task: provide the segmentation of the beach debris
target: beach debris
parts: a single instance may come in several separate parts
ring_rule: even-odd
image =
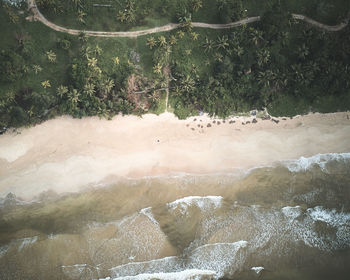
[[[262,117],[262,120],[270,120],[272,118],[268,115],[264,117]]]
[[[196,126],[200,128],[200,124],[199,124]]]
[[[223,123],[226,123],[225,119],[224,121],[223,119]]]
[[[252,122],[248,121],[247,120],[246,124],[250,124]]]
[[[197,121],[196,117],[193,121]]]
[[[274,122],[277,124],[279,123],[279,120],[273,119],[270,120]]]
[[[216,122],[214,119],[213,123],[215,124]]]
[[[254,124],[258,122],[255,118],[252,120],[252,124],[253,122]]]
[[[190,129],[194,131],[195,129],[196,128],[192,128]]]
[[[283,122],[284,121],[288,120],[286,118],[282,118]]]
[[[347,115],[347,119],[349,120],[349,115]]]
[[[189,127],[189,124],[186,124],[186,127]]]
[[[234,122],[236,121],[232,120],[228,123],[231,124],[236,123]]]
[[[212,126],[211,125],[209,122],[207,125],[208,128]]]
[[[245,125],[244,121],[243,123],[242,121],[242,125]]]
[[[222,123],[219,121],[218,120],[217,125],[220,125]]]

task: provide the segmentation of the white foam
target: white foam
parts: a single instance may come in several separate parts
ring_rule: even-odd
[[[322,221],[335,227],[337,227],[345,225],[350,225],[350,214],[348,213],[339,213],[334,209],[331,210],[325,209],[321,206],[315,206],[317,207],[307,209],[307,211],[311,218],[316,221]]]
[[[140,213],[144,215],[150,219],[154,224],[159,225],[159,224],[155,218],[154,217],[152,213],[152,207],[147,207],[149,208],[145,208],[141,210],[140,209]]]
[[[219,196],[207,196],[203,197],[199,196],[189,196],[174,201],[166,204],[169,209],[174,210],[179,207],[182,214],[186,212],[188,207],[194,205],[198,207],[202,210],[208,210],[213,208],[215,209],[220,207],[221,206],[223,197]]]
[[[241,268],[244,263],[246,259],[246,254],[239,249],[247,247],[248,242],[243,240],[238,242],[228,243],[221,243],[207,244],[197,248],[191,252],[190,260],[186,267],[199,269],[206,270],[210,270],[215,271],[219,278],[224,276],[228,272],[229,275],[232,275]]]
[[[290,207],[291,206],[286,206],[281,209],[283,214],[288,218],[293,220],[300,216],[302,212],[300,206]]]
[[[261,271],[264,270],[264,267],[253,267],[250,269],[256,273],[256,274],[260,274]]]
[[[318,154],[311,157],[301,157],[297,160],[287,161],[284,162],[285,166],[292,172],[297,172],[306,171],[312,167],[314,165],[319,165],[322,170],[326,172],[326,166],[327,162],[334,160],[337,161],[342,161],[349,160],[350,158],[350,153],[331,153],[327,154]]]
[[[161,271],[166,272],[182,271],[183,269],[180,257],[175,256],[171,256],[159,259],[155,259],[147,261],[139,262],[132,262],[114,267],[108,270],[111,272],[111,276],[118,278],[118,277],[135,276],[141,274],[148,273],[152,274],[157,273]]]
[[[153,279],[166,280],[196,280],[205,279],[203,278],[208,279],[207,277],[211,277],[212,279],[216,278],[216,273],[217,272],[208,270],[188,269],[190,270],[179,271],[181,272],[159,273],[145,274],[141,274],[134,276],[127,276],[115,278],[112,280],[149,280]],[[105,280],[109,280],[111,278],[105,278]]]
[[[38,236],[33,236],[35,237],[32,237],[20,239],[17,241],[22,241],[19,247],[18,248],[18,252],[19,252],[24,248],[30,245],[31,244],[35,243],[38,239]]]
[[[7,245],[3,246],[0,246],[0,258],[4,256],[7,252],[9,248],[9,246]]]

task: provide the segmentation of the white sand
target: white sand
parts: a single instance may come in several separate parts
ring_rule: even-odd
[[[25,199],[30,199],[42,192],[51,189],[58,193],[78,191],[89,186],[110,182],[114,177],[129,177],[136,178],[147,176],[165,175],[172,172],[201,173],[229,172],[236,168],[248,168],[256,166],[268,165],[278,160],[297,159],[302,156],[310,156],[320,153],[339,153],[350,152],[350,121],[347,117],[350,113],[316,114],[286,120],[276,124],[271,121],[258,120],[257,124],[241,125],[242,119],[235,118],[236,123],[213,124],[211,119],[205,116],[180,121],[171,114],[167,113],[158,117],[153,115],[145,115],[142,119],[134,116],[116,117],[111,121],[101,120],[97,118],[73,119],[69,117],[61,117],[27,129],[22,129],[20,134],[10,133],[0,136],[0,197],[12,192]],[[213,127],[206,127],[209,121]],[[203,125],[203,129],[197,127]]]

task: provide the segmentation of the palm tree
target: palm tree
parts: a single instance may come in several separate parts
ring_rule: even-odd
[[[185,33],[181,30],[180,29],[177,33],[177,37],[180,39],[182,39],[184,37]]]
[[[80,32],[78,36],[78,37],[81,42],[86,43],[88,39],[88,37],[86,33],[84,32]]]
[[[179,21],[181,25],[182,29],[188,32],[190,32],[192,29],[192,15],[186,11],[185,11],[184,15],[179,17]]]
[[[219,37],[218,36],[216,47],[218,49],[226,49],[229,45],[228,41],[228,37],[224,35],[225,36]]]
[[[84,88],[83,92],[87,95],[91,97],[96,92],[95,87],[95,85],[91,83],[87,83],[84,87]]]
[[[205,50],[205,52],[207,52],[211,51],[214,47],[214,41],[210,39],[207,38],[209,37],[206,37],[205,42],[203,45],[203,47]]]
[[[177,43],[177,39],[176,36],[172,35],[171,34],[169,41],[170,45],[175,45]]]
[[[117,20],[121,22],[122,23],[124,23],[126,20],[126,16],[127,18],[125,11],[120,11],[122,10],[118,11],[117,18]]]
[[[84,10],[78,9],[78,13],[77,18],[79,22],[85,24],[85,22],[84,18],[87,14],[83,11]]]
[[[194,11],[198,11],[201,7],[202,8],[203,5],[202,0],[192,0],[191,3],[191,7]]]
[[[68,97],[70,101],[73,106],[77,105],[77,104],[79,101],[80,94],[77,89],[74,89],[70,91],[69,90]]]
[[[153,36],[147,39],[147,43],[146,43],[149,48],[151,49],[156,45],[156,41],[154,37]]]
[[[48,80],[44,81],[40,84],[46,89],[47,88],[49,88],[51,87],[50,81]]]
[[[53,63],[56,62],[56,54],[51,50],[47,52],[46,53],[47,57],[49,61]]]
[[[241,46],[237,46],[233,48],[233,50],[239,58],[240,57],[243,55],[244,51],[242,47]]]
[[[57,90],[57,95],[61,98],[63,98],[66,94],[67,96],[68,90],[69,89],[65,86],[62,85],[58,87]]]
[[[193,78],[189,75],[186,75],[182,80],[181,78],[180,84],[181,90],[187,93],[188,93],[192,92],[195,88],[195,82]]]
[[[263,40],[262,33],[261,31],[251,28],[250,27],[250,32],[251,40],[256,46],[259,42],[259,41]]]
[[[164,36],[160,36],[158,39],[158,43],[160,47],[165,47],[167,44],[166,38]]]
[[[35,73],[36,74],[37,74],[42,71],[42,69],[40,65],[33,65],[32,67]]]
[[[96,45],[94,50],[94,54],[97,56],[101,55],[103,51],[101,47],[98,45]]]
[[[268,63],[270,59],[270,52],[266,49],[262,49],[264,50],[260,50],[257,52],[258,64],[260,66],[262,66]]]
[[[161,67],[160,63],[156,63],[158,64],[154,65],[153,70],[154,73],[157,74],[161,74],[162,70],[162,65]]]
[[[199,39],[198,38],[199,34],[195,32],[191,32],[192,39],[195,41]]]
[[[103,80],[100,86],[100,89],[102,93],[104,98],[106,98],[109,93],[110,93],[114,86],[115,86],[114,81],[108,78],[104,80]]]
[[[217,62],[222,62],[223,60],[223,55],[220,53],[215,53],[214,58]]]
[[[96,67],[97,65],[98,60],[95,58],[88,58],[88,66],[92,68]]]
[[[270,70],[268,70],[264,72],[259,72],[258,75],[258,84],[263,85],[265,87],[266,87],[270,86],[271,82],[273,82],[275,80],[276,76],[274,72]]]

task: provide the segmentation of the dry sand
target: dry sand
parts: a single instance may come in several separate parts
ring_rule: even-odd
[[[179,172],[199,174],[206,174],[232,171],[236,168],[247,168],[268,165],[281,160],[297,159],[302,156],[308,157],[320,153],[339,153],[350,152],[350,126],[349,113],[321,114],[313,114],[282,120],[277,125],[274,121],[257,119],[259,123],[242,125],[242,121],[247,122],[253,118],[230,118],[224,122],[220,119],[220,126],[207,116],[195,117],[182,121],[168,112],[160,116],[146,115],[141,118],[133,116],[117,116],[112,121],[102,120],[97,118],[73,119],[69,117],[61,117],[27,129],[21,129],[20,133],[10,133],[0,136],[0,197],[12,192],[25,199],[30,199],[44,191],[53,190],[58,193],[79,191],[90,186],[110,183],[117,177],[139,178],[146,176],[156,176]],[[228,123],[234,119],[236,123]],[[212,127],[206,127],[209,122]]]

